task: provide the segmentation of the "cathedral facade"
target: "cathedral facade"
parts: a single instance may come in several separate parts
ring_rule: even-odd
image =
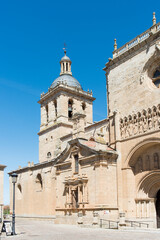
[[[160,92],[160,23],[156,24],[155,14],[152,27],[118,49],[115,39],[113,56],[106,64],[104,69],[106,75],[108,118],[94,123],[92,117],[92,104],[95,99],[91,92],[83,90],[80,83],[72,76],[70,59],[65,53],[60,62],[61,69],[60,76],[54,80],[47,93],[41,95],[39,102],[41,109],[41,122],[39,134],[39,164],[29,162],[27,167],[16,170],[18,177],[16,188],[16,215],[22,217],[34,217],[54,219],[55,223],[83,224],[87,223],[98,224],[99,219],[114,220],[121,222],[123,217],[123,226],[127,225],[127,221],[134,221],[148,223],[150,227],[160,227],[160,104],[159,100]],[[10,190],[12,198],[12,185]]]

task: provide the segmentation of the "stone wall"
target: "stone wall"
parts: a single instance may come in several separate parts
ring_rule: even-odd
[[[130,54],[118,61],[118,63],[112,65],[108,70],[107,75],[109,98],[109,107],[111,115],[115,111],[120,112],[121,116],[124,117],[135,112],[141,111],[145,108],[146,109],[154,105],[159,105],[159,90],[152,82],[152,77],[150,73],[153,65],[155,65],[155,61],[159,61],[160,57],[159,49],[157,51],[156,44],[159,39],[158,37],[157,39],[147,44],[142,48]]]

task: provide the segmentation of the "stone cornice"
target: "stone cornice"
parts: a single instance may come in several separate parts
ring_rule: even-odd
[[[61,141],[65,141],[65,139],[72,138],[72,135],[74,134],[70,133],[66,135],[61,137],[60,139]]]
[[[0,170],[5,170],[3,169],[7,167],[5,165],[1,165],[0,163]]]
[[[53,166],[55,161],[55,157],[53,160],[43,162],[35,164],[32,166],[27,166],[23,168],[20,168],[16,170],[12,171],[8,173],[10,175],[15,172],[15,173],[19,174],[23,172],[27,172],[32,171],[46,167]]]
[[[73,128],[72,124],[69,124],[60,122],[55,124],[54,124],[50,126],[45,126],[47,127],[39,132],[38,133],[39,136],[52,129],[54,129],[58,127],[62,126],[70,128]]]
[[[86,92],[82,90],[77,88],[69,87],[65,85],[62,83],[61,82],[58,86],[52,89],[52,88],[49,89],[47,93],[43,94],[41,94],[41,99],[37,102],[40,104],[41,104],[49,98],[53,96],[58,93],[63,92],[67,94],[67,93],[77,95],[75,96],[82,97],[91,101],[94,101],[95,99],[96,98],[92,97],[92,92],[90,93],[91,92]]]

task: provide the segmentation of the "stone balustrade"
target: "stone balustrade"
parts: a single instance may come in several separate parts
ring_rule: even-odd
[[[144,41],[148,38],[154,33],[158,33],[156,32],[160,31],[160,22],[158,23],[157,24],[153,26],[149,29],[136,37],[132,40],[127,43],[121,47],[117,49],[113,52],[113,59],[114,59],[119,56],[126,52],[130,49],[134,47],[140,43]]]

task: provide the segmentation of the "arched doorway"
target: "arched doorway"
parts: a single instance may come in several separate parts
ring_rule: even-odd
[[[126,160],[126,168],[129,167],[131,168],[125,169],[126,178],[126,182],[128,186],[127,190],[128,198],[131,202],[134,197],[135,203],[134,207],[132,212],[134,212],[133,216],[138,220],[140,219],[145,222],[148,221],[151,227],[156,227],[160,228],[160,140],[149,140],[142,143],[136,145],[130,152]],[[130,212],[129,206],[126,212]],[[133,214],[128,213],[129,218]],[[134,189],[136,193],[132,194]],[[132,185],[132,188],[129,186]]]
[[[156,207],[157,221],[157,228],[160,228],[160,189],[157,193]]]

